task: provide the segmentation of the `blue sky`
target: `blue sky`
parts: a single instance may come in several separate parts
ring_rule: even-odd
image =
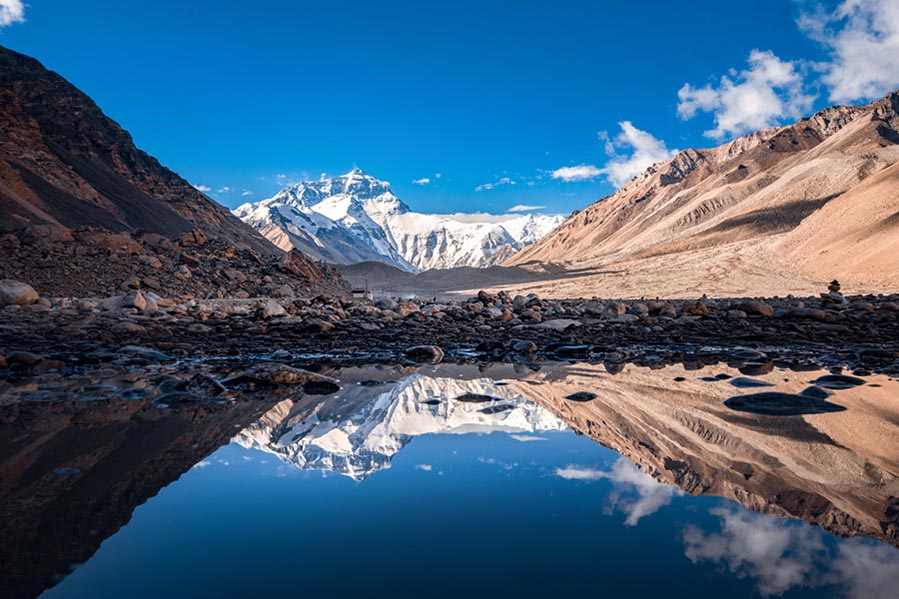
[[[515,205],[544,206],[549,213],[576,210],[607,194],[639,170],[681,148],[711,146],[761,126],[790,121],[828,105],[873,99],[899,86],[899,3],[894,0],[842,0],[823,3],[758,0],[751,2],[493,2],[461,0],[454,2],[247,1],[105,0],[0,0],[0,44],[33,56],[77,85],[135,137],[136,144],[228,206],[272,196],[285,182],[338,174],[357,166],[391,183],[395,192],[416,210],[438,212],[469,211],[504,212]]]

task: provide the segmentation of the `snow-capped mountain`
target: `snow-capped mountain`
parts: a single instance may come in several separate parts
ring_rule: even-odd
[[[563,220],[562,216],[538,214],[502,215],[457,213],[445,215],[416,213],[393,194],[387,182],[377,180],[357,168],[342,176],[290,185],[268,200],[241,205],[233,212],[282,249],[296,248],[315,258],[338,264],[350,264],[368,261],[380,261],[411,272],[430,269],[463,266],[483,267],[501,262],[522,248],[539,240]]]
[[[389,467],[392,457],[415,437],[427,434],[487,433],[497,431],[512,433],[529,433],[567,430],[566,425],[544,408],[515,393],[505,386],[497,386],[489,379],[461,380],[415,374],[402,380],[375,387],[357,386],[346,388],[334,403],[322,402],[311,415],[300,405],[286,400],[259,422],[241,432],[234,441],[242,446],[275,454],[284,462],[301,469],[334,472],[360,480],[379,470]],[[487,394],[497,399],[489,402],[467,402],[454,399],[466,393]]]

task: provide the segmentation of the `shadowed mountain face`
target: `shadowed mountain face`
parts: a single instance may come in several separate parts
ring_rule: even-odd
[[[25,403],[0,407],[0,542],[0,587],[6,597],[34,597],[68,573],[70,566],[85,562],[106,539],[128,523],[135,508],[151,498],[232,437],[236,431],[254,421],[271,406],[271,402],[239,402],[232,405],[207,405],[180,410],[161,410],[148,402],[114,400],[93,402]]]
[[[756,132],[715,148],[683,151],[669,160],[654,165],[613,194],[576,213],[540,241],[518,253],[505,264],[518,266],[551,262],[585,273],[575,283],[557,279],[531,287],[541,293],[568,296],[688,296],[700,294],[737,295],[803,293],[818,290],[822,281],[838,278],[859,289],[880,290],[894,287],[899,280],[899,158],[899,91],[865,106],[834,106],[789,126]],[[607,273],[610,268],[628,276]]]
[[[192,230],[201,230],[207,237],[264,253],[277,253],[276,249],[259,234],[149,155],[136,148],[129,134],[105,115],[93,101],[60,76],[46,69],[34,59],[0,47],[0,231],[15,231],[41,224],[57,231],[87,226],[98,227],[114,232],[151,232],[174,238]]]

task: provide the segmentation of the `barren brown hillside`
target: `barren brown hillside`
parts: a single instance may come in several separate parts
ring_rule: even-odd
[[[513,256],[505,265],[537,268],[537,264],[554,263],[562,266],[569,274],[528,285],[526,289],[556,296],[630,296],[761,295],[818,292],[824,282],[837,277],[853,291],[884,291],[899,288],[899,118],[899,91],[866,106],[834,106],[784,128],[762,130],[713,149],[687,150],[650,168],[616,192],[575,214],[538,243]]]

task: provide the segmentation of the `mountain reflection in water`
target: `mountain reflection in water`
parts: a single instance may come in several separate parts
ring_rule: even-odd
[[[99,405],[19,404],[0,424],[3,473],[0,500],[3,586],[18,596],[48,596],[269,596],[295,593],[310,596],[544,595],[573,592],[636,596],[694,596],[700,584],[704,594],[738,596],[899,597],[899,500],[899,383],[882,376],[866,377],[864,385],[828,392],[827,400],[846,410],[795,416],[755,414],[728,408],[726,400],[766,389],[799,396],[822,373],[775,370],[733,383],[742,374],[726,366],[691,372],[675,366],[657,370],[628,366],[614,376],[595,364],[545,364],[534,370],[502,364],[480,368],[446,365],[421,369],[349,368],[331,374],[341,381],[340,393],[220,407],[200,417],[144,406],[122,411]],[[53,586],[70,565],[84,563]],[[41,434],[24,434],[40,422]],[[657,576],[644,576],[649,563]]]

